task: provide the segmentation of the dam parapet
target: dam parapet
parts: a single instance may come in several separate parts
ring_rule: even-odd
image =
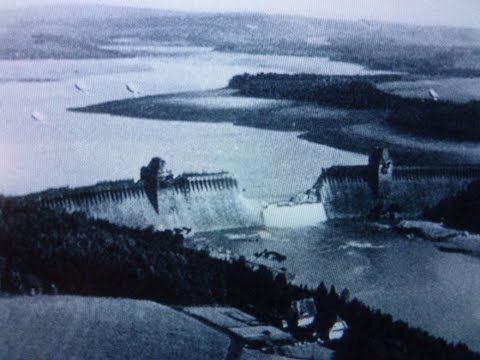
[[[225,171],[212,173],[185,173],[174,177],[170,171],[165,170],[165,161],[159,158],[153,158],[148,165],[141,168],[139,181],[127,180],[100,182],[95,185],[75,188],[63,187],[24,196],[23,200],[37,202],[51,208],[59,208],[71,213],[79,211],[85,213],[90,217],[107,220],[117,224],[138,228],[154,227],[159,230],[185,227],[200,231],[257,226],[262,225],[261,206],[253,200],[245,199],[239,190],[237,181],[233,175]]]
[[[360,166],[336,166],[322,170],[321,174],[313,188],[324,206],[328,219],[371,217],[375,218],[387,215],[414,218],[421,217],[426,210],[438,204],[441,200],[454,196],[467,188],[470,183],[480,178],[480,166],[406,166],[396,167],[387,149],[377,149],[370,155],[368,165]]]

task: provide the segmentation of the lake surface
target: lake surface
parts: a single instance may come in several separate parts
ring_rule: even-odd
[[[274,229],[243,231],[229,231],[198,235],[195,240],[201,243],[205,241],[211,246],[225,249],[244,255],[248,260],[257,261],[276,268],[285,267],[289,273],[295,274],[294,282],[316,288],[322,280],[328,287],[333,284],[339,293],[344,288],[349,289],[351,296],[356,297],[369,305],[389,313],[396,319],[406,320],[410,324],[425,329],[436,336],[440,336],[452,341],[463,341],[476,350],[480,350],[480,276],[480,262],[477,258],[438,251],[432,243],[418,239],[410,239],[391,230],[378,228],[361,222],[334,222],[313,227],[294,229]],[[287,255],[287,260],[280,263],[258,259],[253,255],[265,249]]]
[[[134,87],[143,95],[205,90],[225,87],[233,75],[248,72],[274,71],[289,72],[313,71],[331,74],[341,73],[366,74],[373,73],[357,65],[332,62],[324,58],[318,59],[293,57],[223,54],[194,48],[173,57],[170,51],[166,57],[99,60],[49,60],[1,61],[0,94],[0,194],[20,194],[41,190],[47,187],[88,185],[104,179],[139,178],[139,168],[155,156],[161,156],[175,173],[186,171],[209,171],[228,170],[236,175],[249,196],[272,200],[301,191],[313,184],[323,167],[335,164],[354,164],[367,162],[363,156],[313,144],[297,139],[298,133],[284,133],[236,127],[230,124],[205,124],[153,121],[94,114],[73,113],[65,109],[134,96],[126,88],[127,84]],[[262,100],[247,102],[241,106],[262,106]],[[40,114],[43,121],[32,120],[32,113]],[[218,107],[218,100],[213,100],[210,105]]]
[[[153,121],[105,115],[68,112],[68,108],[135,96],[126,89],[126,84],[132,85],[143,95],[204,90],[224,87],[232,75],[248,72],[311,72],[327,74],[366,74],[375,73],[356,65],[332,62],[326,59],[217,53],[203,49],[179,49],[159,50],[156,58],[111,59],[107,60],[50,60],[0,61],[0,194],[22,194],[51,187],[88,185],[102,180],[129,178],[138,178],[140,168],[154,156],[161,156],[174,172],[228,170],[236,175],[246,196],[266,201],[285,199],[310,187],[316,180],[322,168],[337,164],[366,164],[365,156],[307,142],[297,138],[298,133],[279,132],[239,127],[226,123],[193,123],[166,121]],[[389,231],[380,231],[361,223],[353,224],[339,223],[300,229],[267,229],[261,232],[219,232],[208,236],[213,245],[222,246],[248,256],[265,248],[286,254],[288,258],[284,265],[292,272],[297,274],[296,280],[315,286],[322,280],[339,288],[348,287],[353,295],[400,318],[450,340],[463,341],[480,351],[480,261],[476,258],[439,252],[432,244],[418,240],[410,240]],[[261,101],[228,104],[224,106],[263,106]],[[210,106],[223,106],[212,98]],[[40,121],[32,118],[34,112],[39,115]]]

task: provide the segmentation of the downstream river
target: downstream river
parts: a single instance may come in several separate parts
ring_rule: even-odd
[[[190,123],[174,121],[154,121],[104,115],[68,112],[68,108],[136,96],[127,90],[127,84],[143,95],[224,88],[231,76],[246,72],[310,72],[326,74],[374,74],[358,65],[333,62],[325,59],[217,53],[204,48],[158,48],[154,58],[94,60],[46,60],[0,61],[0,193],[14,195],[41,190],[50,187],[87,185],[103,180],[138,178],[140,168],[154,156],[163,157],[173,172],[229,170],[235,174],[246,196],[264,201],[285,199],[312,186],[323,168],[336,164],[350,165],[367,163],[367,157],[297,139],[298,133],[263,130],[233,126],[228,123]],[[441,253],[432,244],[416,239],[409,239],[389,231],[359,223],[330,223],[308,228],[218,232],[198,239],[250,257],[255,252],[267,248],[287,255],[287,260],[281,265],[297,275],[295,281],[315,286],[322,280],[339,288],[348,288],[352,295],[401,319],[452,341],[463,341],[476,350],[480,350],[480,261],[468,256]]]

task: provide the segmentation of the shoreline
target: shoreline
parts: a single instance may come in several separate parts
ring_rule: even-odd
[[[408,220],[404,220],[392,227],[394,230],[407,236],[414,236],[434,243],[438,250],[444,252],[456,253],[465,255],[469,255],[477,257],[480,256],[480,234],[472,234],[467,231],[465,231],[449,228],[440,223],[428,221]]]
[[[457,154],[447,152],[431,150],[424,150],[420,148],[414,148],[396,144],[393,142],[377,139],[371,137],[363,136],[354,132],[349,133],[341,128],[324,128],[317,132],[307,132],[299,136],[300,139],[346,151],[368,155],[374,147],[388,148],[393,157],[398,165],[430,165],[435,164],[442,165],[448,165],[454,163],[460,163],[464,165],[480,164],[480,159],[472,161],[473,160],[466,161],[465,157]]]
[[[473,156],[468,152],[450,151],[446,148],[440,150],[435,148],[438,139],[417,136],[398,130],[392,131],[391,139],[373,134],[369,136],[362,135],[355,127],[364,126],[383,127],[387,126],[384,122],[386,115],[385,110],[355,110],[317,105],[309,102],[242,96],[234,89],[226,87],[212,90],[153,95],[136,98],[117,100],[75,108],[69,108],[68,111],[90,113],[97,113],[151,120],[164,121],[207,122],[213,123],[226,122],[239,126],[278,131],[297,132],[300,139],[338,149],[368,155],[375,146],[388,148],[398,164],[420,165],[437,164],[480,164],[480,157]],[[413,146],[404,140],[414,138],[417,143]],[[462,146],[463,142],[450,141],[452,146]],[[230,105],[222,105],[222,101],[230,102]],[[244,104],[234,105],[235,100]]]

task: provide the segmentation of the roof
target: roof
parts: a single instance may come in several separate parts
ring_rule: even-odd
[[[302,299],[294,302],[295,307],[300,317],[310,316],[314,316],[318,313],[317,312],[316,306],[314,301],[313,298],[305,298],[307,299]]]
[[[248,343],[269,342],[289,342],[294,340],[291,335],[275,327],[267,325],[260,325],[258,326],[246,326],[240,327],[230,328],[230,331],[241,338]]]
[[[238,338],[251,345],[267,345],[273,343],[293,343],[293,338],[290,334],[285,332],[278,328],[268,325],[262,323],[252,316],[238,309],[230,307],[225,307],[200,306],[196,307],[185,307],[184,311],[189,314],[208,324],[221,329],[228,334]]]

